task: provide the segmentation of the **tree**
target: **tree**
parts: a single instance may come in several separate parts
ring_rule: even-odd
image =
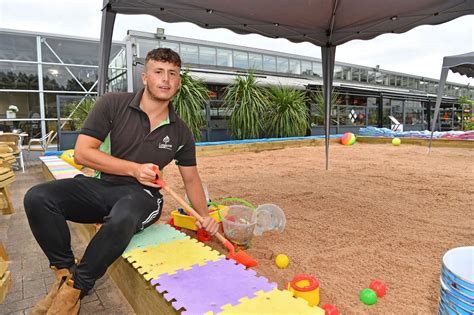
[[[209,100],[208,89],[203,81],[193,79],[189,74],[189,70],[185,69],[181,76],[181,86],[177,93],[174,97],[172,102],[177,115],[185,122],[192,132],[197,142],[202,139],[201,128],[205,126],[206,120],[204,115],[205,103]]]
[[[224,94],[224,100],[227,111],[230,112],[229,127],[235,139],[248,139],[259,138],[264,129],[264,116],[268,107],[269,101],[267,96],[262,89],[257,85],[257,81],[254,75],[254,71],[250,70],[246,77],[238,76],[234,79],[234,83],[226,88]]]
[[[270,104],[266,121],[266,130],[269,136],[277,137],[305,136],[309,126],[308,111],[306,100],[305,91],[295,89],[283,86],[273,86],[268,89],[268,96],[270,100]]]

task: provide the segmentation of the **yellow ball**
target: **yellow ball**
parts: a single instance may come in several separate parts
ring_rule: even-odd
[[[74,150],[72,149],[64,151],[61,155],[60,158],[72,166],[79,170],[81,170],[83,166],[75,163],[74,160]]]
[[[401,143],[401,139],[397,138],[393,138],[392,140],[392,144],[395,146],[399,146]]]
[[[289,262],[289,258],[285,255],[284,254],[280,254],[276,256],[275,262],[276,264],[279,268],[284,269],[288,266]]]

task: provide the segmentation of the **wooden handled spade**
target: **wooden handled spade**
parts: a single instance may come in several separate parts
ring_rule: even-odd
[[[223,235],[218,232],[215,235],[229,251],[227,258],[232,259],[241,264],[249,268],[257,266],[257,262],[253,259],[246,253],[242,249],[235,253],[235,249],[232,243],[226,239]],[[164,180],[160,179],[160,172],[157,167],[153,167],[153,171],[157,174],[157,178],[153,182],[158,185],[175,199],[187,212],[196,218],[199,222],[203,222],[203,217],[192,208],[172,189],[168,186]]]

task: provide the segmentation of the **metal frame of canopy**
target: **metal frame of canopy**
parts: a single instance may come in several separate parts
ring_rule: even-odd
[[[312,1],[302,0],[289,1],[285,0],[243,0],[237,1],[221,0],[103,0],[99,58],[99,75],[98,94],[102,95],[106,89],[106,81],[112,36],[116,14],[145,14],[152,15],[165,22],[190,22],[207,29],[225,28],[240,34],[257,34],[274,38],[285,38],[294,42],[309,42],[321,47],[323,67],[323,78],[325,101],[326,171],[329,167],[329,147],[331,96],[336,47],[351,40],[358,39],[370,39],[385,33],[402,33],[420,25],[429,24],[434,25],[443,23],[468,14],[474,14],[474,1],[470,0],[361,0],[357,1],[341,0]]]
[[[449,70],[456,73],[472,78],[474,77],[474,51],[468,53],[459,55],[451,56],[447,56],[443,58],[443,63],[441,71],[440,79],[438,87],[438,91],[434,115],[432,122],[430,139],[429,144],[429,152],[431,152],[433,135],[439,113],[441,103],[444,90],[444,88]]]

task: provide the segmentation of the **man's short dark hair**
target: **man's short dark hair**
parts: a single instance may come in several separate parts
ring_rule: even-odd
[[[166,62],[174,64],[179,67],[181,68],[181,60],[179,54],[177,53],[173,50],[169,48],[157,48],[148,52],[146,58],[146,63],[147,63],[151,60],[162,62]]]

